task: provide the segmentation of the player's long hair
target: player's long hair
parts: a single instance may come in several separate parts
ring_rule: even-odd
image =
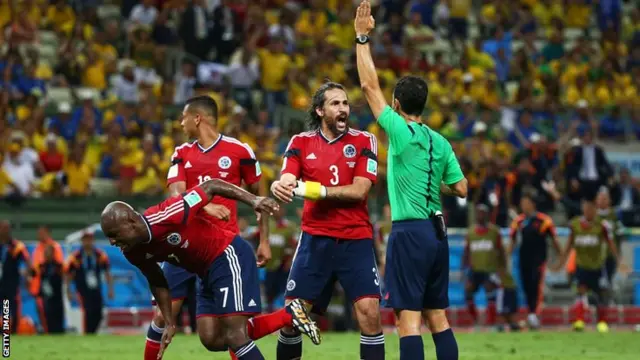
[[[329,81],[330,80],[326,79],[328,81],[318,88],[314,94],[312,99],[312,103],[308,111],[308,116],[307,123],[310,130],[316,130],[320,128],[322,121],[322,117],[317,114],[316,109],[323,107],[325,100],[325,95],[326,91],[336,89],[342,90],[346,92],[344,86],[338,83]]]

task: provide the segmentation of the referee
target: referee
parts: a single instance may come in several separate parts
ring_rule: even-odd
[[[467,196],[467,183],[451,146],[444,137],[422,124],[421,115],[425,107],[428,91],[426,82],[418,77],[408,76],[400,79],[394,89],[392,108],[388,106],[381,91],[375,67],[371,55],[368,35],[375,25],[369,1],[363,1],[358,8],[355,21],[357,65],[361,86],[372,112],[389,138],[388,165],[388,190],[391,204],[392,226],[387,247],[385,278],[388,293],[384,296],[388,306],[393,308],[398,319],[397,323],[400,340],[400,360],[424,359],[424,350],[420,331],[422,319],[428,324],[432,334],[438,360],[458,360],[458,348],[444,311],[448,307],[449,253],[445,223],[441,212],[440,193],[462,197]]]

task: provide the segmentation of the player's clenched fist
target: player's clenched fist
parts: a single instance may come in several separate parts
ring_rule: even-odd
[[[294,193],[294,189],[296,186],[296,182],[289,183],[282,180],[274,182],[271,187],[271,191],[274,196],[279,200],[283,202],[288,203],[292,202]]]
[[[279,210],[279,204],[275,200],[271,198],[261,197],[257,197],[253,202],[253,207],[255,211],[265,213],[272,215]]]

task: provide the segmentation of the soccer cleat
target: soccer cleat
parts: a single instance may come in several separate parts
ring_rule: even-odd
[[[609,328],[608,324],[604,321],[601,321],[597,323],[597,328],[598,332],[603,333],[607,333],[609,332]]]
[[[584,331],[585,326],[585,322],[581,320],[578,320],[573,323],[573,330],[579,332]]]
[[[308,312],[301,299],[294,299],[287,307],[292,316],[292,321],[294,328],[303,334],[309,337],[315,345],[319,345],[321,342],[321,338],[320,331],[316,324],[310,317]]]
[[[527,323],[529,327],[530,330],[538,330],[540,326],[540,322],[536,314],[535,314],[532,313],[527,316]]]

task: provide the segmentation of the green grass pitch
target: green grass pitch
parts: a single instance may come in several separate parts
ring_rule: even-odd
[[[573,360],[608,359],[625,360],[637,359],[640,352],[640,334],[627,331],[613,331],[607,335],[594,332],[579,333],[563,332],[520,333],[502,334],[487,332],[457,334],[461,360],[487,359],[498,360]],[[87,336],[40,336],[26,337],[12,336],[11,341],[11,359],[24,360],[98,360],[106,359],[127,360],[142,360],[144,341],[144,334],[136,336],[119,336],[109,335]],[[359,359],[359,334],[353,333],[343,334],[329,333],[324,335],[321,346],[315,346],[305,339],[303,360],[350,360]],[[208,353],[200,344],[196,335],[177,335],[165,355],[164,360],[190,359],[188,360],[230,359],[227,353]],[[276,336],[270,336],[259,341],[258,344],[266,359],[275,360]],[[394,335],[386,335],[386,359],[399,359],[398,350],[398,337]],[[436,359],[430,335],[424,335],[425,359]]]

